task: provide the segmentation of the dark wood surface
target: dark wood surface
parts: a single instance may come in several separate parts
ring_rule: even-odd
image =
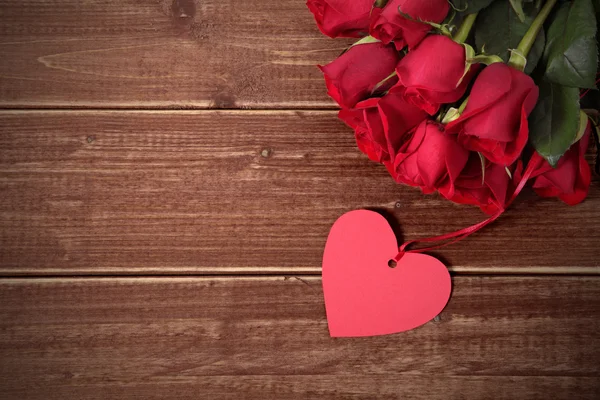
[[[588,201],[576,207],[538,198],[527,189],[501,219],[469,238],[435,253],[453,271],[454,293],[440,320],[403,334],[363,339],[331,339],[328,335],[319,276],[322,251],[331,224],[346,211],[365,207],[382,213],[391,221],[400,241],[445,233],[481,221],[485,216],[475,208],[456,205],[393,183],[383,168],[370,162],[356,148],[350,130],[339,121],[315,64],[333,60],[350,42],[325,38],[318,31],[303,0],[198,1],[190,0],[0,0],[0,357],[0,399],[543,399],[600,399],[600,232],[600,181],[594,176]]]
[[[400,238],[413,239],[440,234],[468,226],[487,218],[477,208],[454,205],[437,196],[424,196],[417,190],[395,184],[384,168],[371,162],[356,149],[352,133],[329,111],[156,111],[148,112],[78,111],[0,112],[0,192],[1,275],[174,274],[319,273],[323,247],[331,224],[345,212],[362,207],[381,211],[395,224]],[[599,273],[598,248],[600,241],[600,181],[594,180],[588,201],[574,208],[555,200],[544,200],[526,192],[498,223],[439,253],[453,271],[469,273]]]
[[[341,53],[350,42],[346,40],[333,41],[320,34],[303,0],[256,0],[252,1],[214,0],[93,0],[83,3],[79,0],[1,0],[0,8],[0,106],[15,107],[166,107],[265,108],[334,106],[323,88],[321,73],[313,65],[327,63]]]
[[[538,277],[456,277],[453,298],[438,320],[404,334],[362,339],[333,339],[328,336],[319,278],[281,277],[215,278],[5,279],[0,285],[0,382],[2,399],[109,399],[135,398],[284,399],[438,399],[461,398],[518,399],[547,398],[558,399],[591,398],[600,395],[600,344],[598,310],[600,306],[600,278]]]

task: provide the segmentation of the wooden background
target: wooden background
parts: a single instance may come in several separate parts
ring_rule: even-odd
[[[394,184],[383,168],[370,162],[356,149],[351,132],[336,119],[335,105],[327,98],[321,74],[313,65],[333,60],[349,42],[325,38],[318,31],[302,0],[0,0],[0,399],[198,399],[567,399],[600,398],[600,181],[595,176],[587,202],[575,207],[540,199],[527,190],[501,219],[476,235],[436,253],[453,271],[453,297],[439,319],[408,333],[368,339],[332,339],[328,336],[320,282],[320,259],[329,227],[341,213],[358,208],[376,209],[389,219],[401,240],[439,234],[467,226],[485,218],[477,209],[457,205]]]

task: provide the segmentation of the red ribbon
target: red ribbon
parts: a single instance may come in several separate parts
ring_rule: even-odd
[[[581,99],[592,89],[588,89],[586,90],[580,95],[580,99]],[[595,83],[596,86],[600,81],[600,79],[597,79]],[[600,77],[600,73],[599,72],[596,76],[598,78],[599,75]]]
[[[509,200],[504,207],[491,217],[479,223],[466,228],[439,236],[413,240],[406,242],[399,248],[399,253],[393,258],[397,263],[407,252],[416,253],[420,253],[440,248],[460,241],[483,228],[497,219],[503,214],[506,209],[516,198],[522,190],[533,173],[544,159],[535,151],[520,181]],[[441,241],[446,241],[445,243],[411,250],[406,250],[407,247],[416,243],[425,243],[438,242]]]

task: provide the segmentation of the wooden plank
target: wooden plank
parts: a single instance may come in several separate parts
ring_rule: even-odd
[[[331,224],[346,211],[367,207],[384,213],[394,224],[400,237],[414,239],[454,231],[485,219],[477,208],[454,205],[435,195],[425,197],[416,189],[395,185],[383,167],[371,162],[357,150],[351,132],[337,121],[333,112],[216,111],[162,112],[108,112],[17,111],[0,113],[0,275],[173,274],[319,273],[323,247]],[[500,220],[460,243],[442,249],[437,253],[457,273],[599,273],[598,263],[600,184],[595,180],[587,202],[571,208],[556,200],[543,200],[528,192]]]
[[[600,395],[600,278],[596,277],[512,277],[456,277],[454,294],[440,320],[406,333],[382,337],[355,339],[331,339],[328,334],[319,278],[243,278],[161,278],[7,279],[0,281],[0,393],[2,399],[128,398],[291,399],[439,399],[458,398],[481,399],[593,399]]]
[[[224,108],[253,107],[267,108],[332,107],[334,103],[327,97],[322,75],[314,65],[330,62],[351,43],[346,39],[332,40],[320,34],[304,1],[292,0],[269,1],[197,0],[57,0],[47,1],[25,0],[0,0],[0,107],[138,107],[142,108],[167,107],[205,107]]]

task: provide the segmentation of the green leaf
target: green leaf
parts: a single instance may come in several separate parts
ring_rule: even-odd
[[[473,63],[471,60],[475,57],[475,52],[472,46],[468,45],[470,44],[463,43],[463,47],[465,48],[465,60],[466,60],[463,74],[460,79],[456,85],[456,87],[460,86],[463,80],[470,70]]]
[[[486,160],[482,153],[478,152],[478,153],[480,160],[482,171],[482,180],[481,185],[483,186],[485,182],[485,174]]]
[[[475,13],[489,6],[494,0],[450,0],[455,10],[462,13],[467,14]]]
[[[515,49],[527,31],[535,16],[536,12],[535,7],[529,3],[525,5],[525,23],[521,22],[508,1],[502,1],[494,2],[480,13],[477,19],[475,30],[475,38],[476,46],[479,52],[483,52],[483,46],[487,54],[498,54],[506,63],[510,56],[510,49]],[[527,58],[526,73],[530,74],[535,68],[543,53],[545,40],[545,36],[542,30],[538,36]]]
[[[577,135],[580,121],[579,98],[579,90],[576,88],[566,87],[544,80],[539,85],[540,92],[537,104],[529,117],[529,140],[538,153],[546,159],[551,165],[555,166],[560,158],[570,147]]]
[[[582,110],[580,110],[579,120],[579,124],[576,136],[574,139],[572,144],[573,144],[580,140],[584,135],[587,128],[588,123],[589,119],[587,114]]]
[[[443,124],[447,124],[459,118],[460,116],[459,110],[453,107],[450,107],[444,116],[441,122]]]
[[[394,77],[398,75],[397,74],[396,71],[393,71],[393,72],[381,81],[377,83],[374,87],[371,92],[371,96],[372,96],[387,83]]]
[[[387,4],[388,0],[375,0],[373,4],[373,7],[376,8],[383,8]]]
[[[523,0],[510,0],[511,5],[513,9],[517,15],[520,21],[523,23],[525,22],[525,14],[523,8]]]
[[[443,24],[446,24],[455,29],[460,26],[467,15],[476,13],[487,7],[493,2],[498,0],[448,0],[451,6],[451,8]],[[454,34],[454,29],[450,31]],[[425,2],[429,0],[421,0]]]
[[[488,65],[488,66],[494,63],[502,63],[503,61],[499,56],[493,55],[489,55],[481,54],[479,55],[475,55],[474,57],[470,58],[467,59],[467,62],[471,64],[481,63],[482,64]]]
[[[369,35],[362,38],[356,42],[351,45],[354,46],[364,44],[368,44],[373,43],[380,42],[380,40],[375,38],[374,37]]]
[[[544,54],[544,58],[547,64],[546,69],[546,77],[553,82],[566,86],[584,88],[594,88],[598,59],[598,50],[596,44],[596,20],[591,0],[575,0],[570,4],[565,4],[558,10],[554,19],[548,30],[548,42]]]

